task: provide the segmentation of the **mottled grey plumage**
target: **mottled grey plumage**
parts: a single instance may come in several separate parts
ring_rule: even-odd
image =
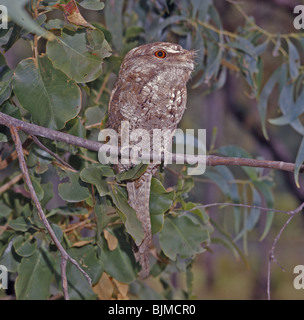
[[[129,121],[130,132],[135,129],[141,128],[147,130],[152,137],[152,129],[169,129],[174,132],[182,116],[186,107],[187,93],[186,84],[194,67],[194,55],[193,51],[184,50],[180,45],[166,42],[157,42],[137,47],[128,52],[123,61],[116,84],[112,92],[109,104],[109,118],[106,126],[115,130],[119,133],[121,129],[121,121]],[[146,278],[149,274],[149,250],[152,239],[149,206],[150,187],[152,175],[157,171],[157,165],[149,164],[148,168],[138,180],[127,183],[128,199],[130,205],[136,212],[138,218],[142,223],[145,236],[143,240],[134,251],[136,260],[142,265],[141,277]],[[130,166],[122,165],[117,165],[117,171],[127,170]],[[162,58],[155,53],[161,51]],[[151,148],[153,151],[152,138],[151,140]],[[154,146],[155,150],[160,146]]]

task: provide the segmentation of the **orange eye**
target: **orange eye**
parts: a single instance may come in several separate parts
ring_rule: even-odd
[[[166,55],[167,55],[165,51],[161,50],[157,50],[159,51],[156,51],[154,55],[158,58],[162,59],[166,57]]]

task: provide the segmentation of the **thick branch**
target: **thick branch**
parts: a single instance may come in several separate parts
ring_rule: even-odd
[[[0,112],[0,124],[10,127],[13,126],[33,136],[38,136],[57,141],[60,141],[90,150],[98,152],[103,145],[102,143],[81,138],[66,133],[46,128],[40,126],[16,119]],[[216,166],[221,165],[232,166],[230,165],[243,166],[265,168],[275,169],[293,172],[295,168],[294,164],[280,161],[258,160],[256,159],[244,158],[224,157],[216,156],[206,156],[206,166]],[[193,164],[197,161],[197,156],[177,154],[173,154],[172,161],[175,161]],[[146,160],[153,160],[153,154],[149,154],[141,157]],[[114,156],[117,151],[117,148],[113,147],[111,151]],[[300,172],[304,172],[304,165],[300,168]]]

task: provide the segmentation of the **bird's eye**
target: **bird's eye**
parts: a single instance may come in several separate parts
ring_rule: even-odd
[[[167,55],[165,51],[161,50],[157,50],[159,51],[156,51],[154,55],[158,58],[162,59],[166,57],[166,55]]]

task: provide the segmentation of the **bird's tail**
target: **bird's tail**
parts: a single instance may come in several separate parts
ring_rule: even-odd
[[[147,170],[138,180],[127,183],[127,187],[129,203],[132,208],[136,211],[137,218],[139,219],[142,224],[144,233],[144,237],[141,243],[133,250],[136,259],[140,264],[142,268],[140,273],[140,277],[144,278],[148,277],[150,269],[149,262],[149,254],[150,246],[152,241],[151,222],[149,208],[149,203],[150,193],[152,174],[151,170]]]

